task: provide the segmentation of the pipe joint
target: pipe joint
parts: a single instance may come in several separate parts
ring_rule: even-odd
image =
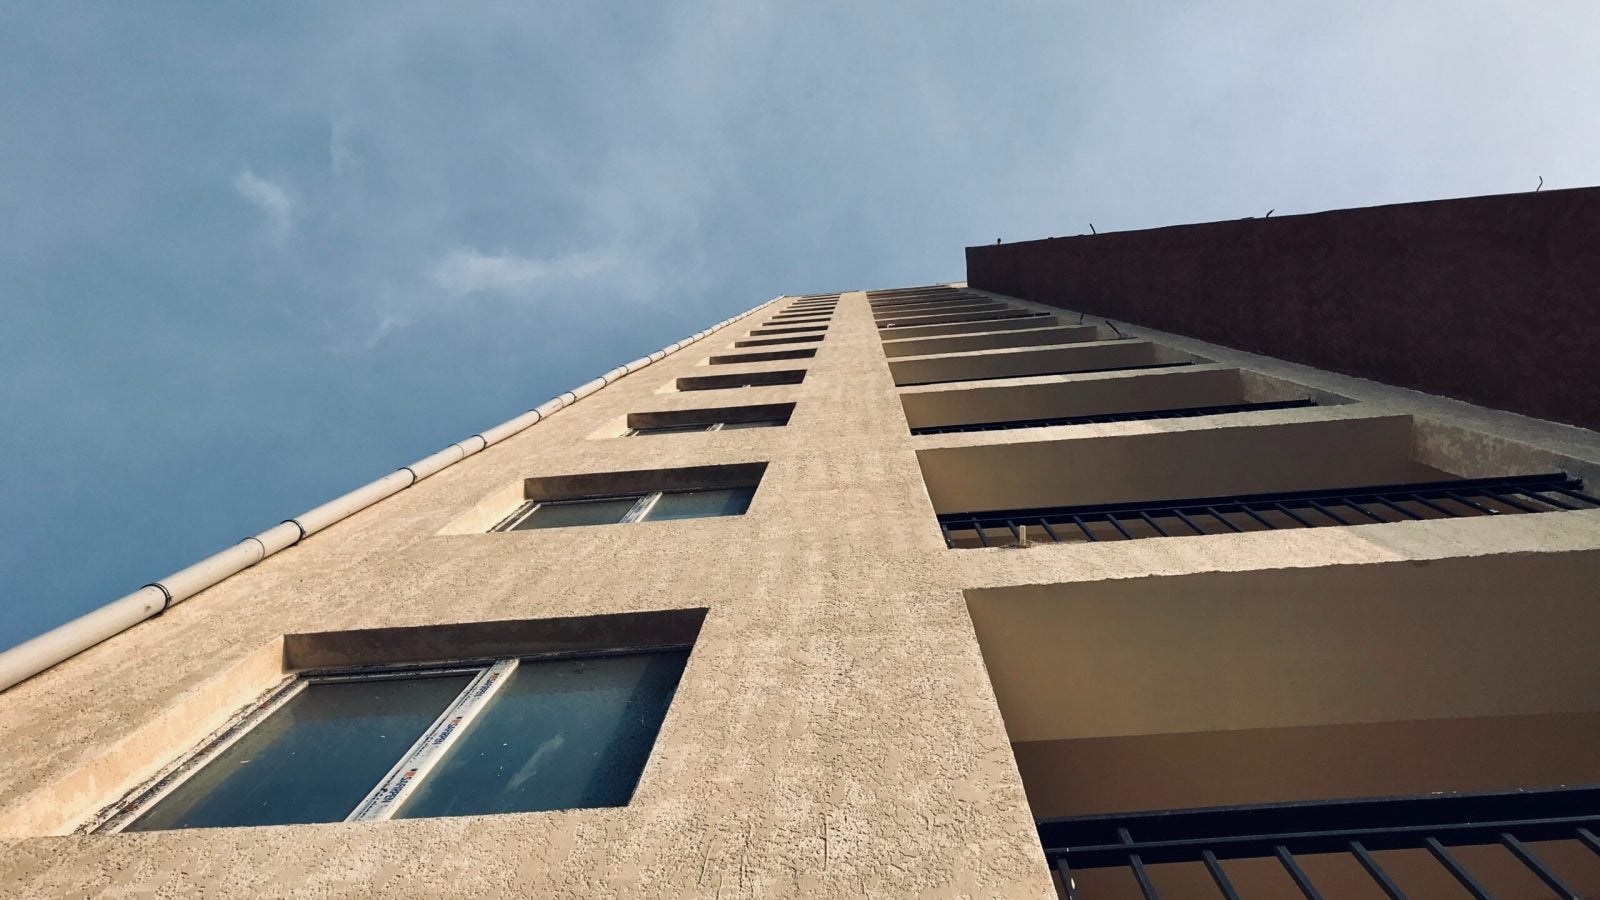
[[[165,585],[160,582],[153,582],[142,586],[142,588],[155,588],[163,595],[163,602],[160,609],[153,613],[151,617],[158,616],[167,611],[173,603],[173,596],[171,592]]]

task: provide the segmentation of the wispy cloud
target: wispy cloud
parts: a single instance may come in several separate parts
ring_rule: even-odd
[[[293,202],[285,189],[278,184],[255,174],[250,168],[246,167],[238,173],[231,184],[239,196],[259,209],[266,218],[274,233],[280,235],[286,234],[292,226],[293,212]]]
[[[430,282],[454,296],[461,297],[480,292],[517,293],[544,282],[588,277],[616,267],[617,259],[613,254],[592,252],[572,254],[554,259],[536,259],[508,253],[487,253],[468,246],[456,248],[434,263],[428,274]]]

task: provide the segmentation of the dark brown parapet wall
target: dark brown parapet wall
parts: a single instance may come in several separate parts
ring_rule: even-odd
[[[1600,187],[1353,209],[966,248],[969,285],[973,287],[1168,331],[1235,348],[1600,431]]]

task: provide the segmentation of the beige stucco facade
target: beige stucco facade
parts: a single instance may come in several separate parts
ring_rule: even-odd
[[[1533,734],[1594,733],[1600,671],[1586,650],[1600,641],[1600,510],[1031,547],[948,550],[934,515],[961,509],[1404,480],[1422,471],[1473,477],[1560,469],[1600,486],[1600,435],[1117,324],[1129,342],[1049,310],[1060,321],[1006,320],[984,330],[977,313],[929,313],[919,353],[886,351],[865,292],[842,293],[821,341],[755,346],[758,351],[817,350],[814,357],[712,365],[711,358],[752,351],[735,343],[784,337],[787,297],[0,695],[0,894],[17,897],[1056,897],[1029,793],[1049,800],[1041,815],[1074,810],[1072,780],[1050,758],[1110,766],[1085,809],[1115,806],[1116,759],[1184,758],[1158,736],[1271,732],[1277,745],[1295,747],[1307,729],[1377,729],[1397,747],[1449,743],[1450,728],[1525,717]],[[635,795],[626,808],[316,825],[109,834],[78,833],[95,815],[209,735],[300,663],[284,640],[309,652],[393,653],[395,663],[463,649],[493,630],[446,627],[662,610],[705,610],[695,647]],[[745,516],[487,534],[509,508],[559,478],[677,468],[766,464]],[[1321,406],[1158,421],[912,436],[908,417],[979,421],[994,380],[896,388],[896,383],[1023,373],[1005,386],[1035,386],[995,403],[1049,411],[1102,410],[1170,389],[1193,405],[1316,396]],[[788,426],[624,438],[629,414],[754,404],[795,404]],[[1029,375],[1043,360],[1194,361],[1180,368]],[[750,372],[806,372],[801,382],[717,390],[679,390],[693,379]],[[355,630],[439,627],[387,644]],[[1551,758],[1551,770],[1600,781],[1569,753]],[[1463,763],[1462,784],[1496,784],[1495,772]],[[1296,790],[1295,771],[1277,771],[1267,797]],[[1016,323],[1033,321],[1047,350],[1026,343]],[[1370,783],[1358,771],[1340,777],[1357,793]]]

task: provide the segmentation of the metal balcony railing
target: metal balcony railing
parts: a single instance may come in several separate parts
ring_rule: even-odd
[[[894,386],[899,388],[981,381],[990,381],[1053,376],[1094,374],[1107,372],[1170,368],[1193,365],[1193,359],[1185,361],[1120,365],[1052,372],[1027,372],[1015,374],[988,375],[953,378],[944,378],[925,381],[898,383]]]
[[[989,317],[950,323],[923,323],[910,319],[904,321],[881,323],[878,326],[880,330],[914,327],[926,324],[952,324],[971,325],[985,322],[1046,317],[1054,314],[1043,312],[1027,312],[1023,313],[998,315]]]
[[[1324,896],[1296,858],[1322,854],[1348,854],[1384,894],[1397,900],[1407,897],[1402,873],[1388,871],[1375,854],[1395,850],[1423,850],[1472,896],[1484,900],[1493,897],[1452,848],[1497,845],[1562,898],[1581,896],[1530,844],[1546,841],[1577,841],[1600,855],[1600,786],[1478,794],[1438,794],[1414,797],[1331,801],[1179,810],[1047,819],[1036,822],[1045,853],[1070,900],[1095,900],[1075,882],[1074,873],[1105,868],[1125,868],[1146,900],[1161,896],[1149,866],[1174,863],[1202,864],[1217,896],[1234,900],[1240,897],[1227,873],[1225,861],[1256,858],[1277,859],[1302,896],[1318,900]]]
[[[1311,407],[1317,404],[1311,399],[1288,400],[1146,411],[1056,417],[936,426],[915,427],[910,430],[913,435],[933,435],[950,433],[995,431],[1069,425],[1110,423],[1178,418],[1190,418],[1233,413]]]
[[[949,548],[1002,546],[1027,541],[1064,543],[1180,536],[1591,509],[1600,507],[1600,499],[1581,493],[1583,482],[1562,473],[1469,479],[1306,491],[1093,505],[940,514],[937,519]]]

